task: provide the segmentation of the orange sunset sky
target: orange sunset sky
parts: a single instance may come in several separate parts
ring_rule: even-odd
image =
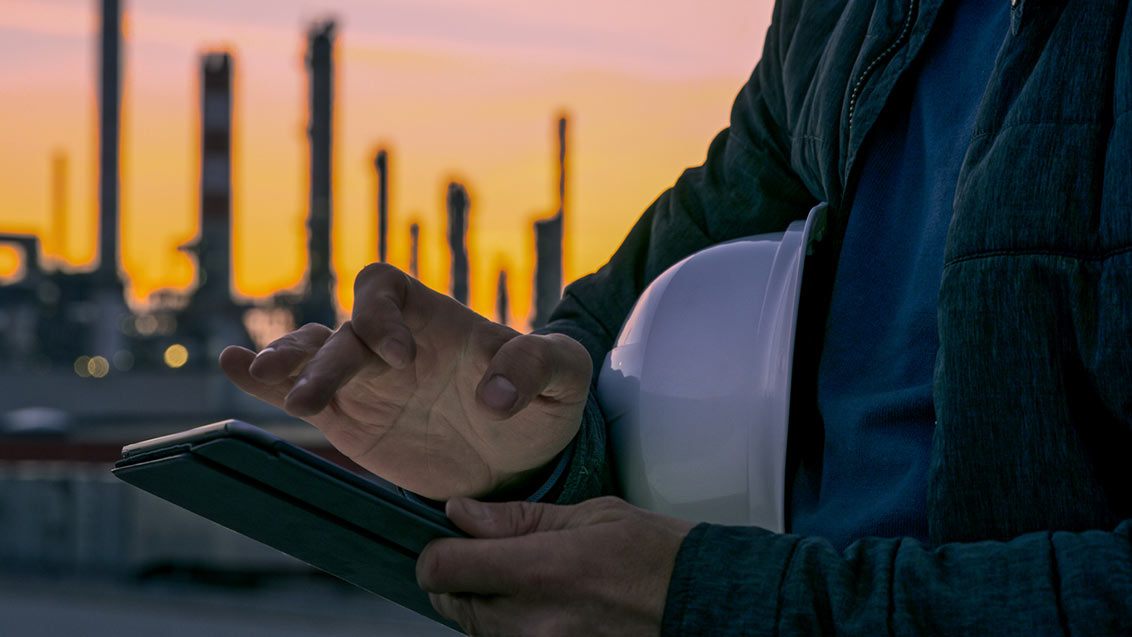
[[[758,59],[770,15],[771,0],[646,1],[642,0],[194,0],[123,0],[125,20],[121,201],[122,265],[136,303],[160,288],[191,289],[196,275],[193,259],[176,249],[198,233],[198,72],[200,52],[222,48],[234,53],[234,282],[236,293],[255,298],[302,284],[306,265],[307,182],[305,32],[310,21],[333,16],[338,22],[336,69],[334,256],[341,305],[349,310],[353,275],[376,256],[376,182],[371,161],[378,146],[390,149],[390,263],[407,268],[409,223],[421,223],[421,279],[437,289],[448,290],[448,252],[444,240],[444,188],[452,177],[470,187],[471,306],[492,317],[498,269],[508,269],[514,323],[526,324],[534,263],[532,221],[555,211],[555,115],[570,114],[565,267],[567,282],[597,268],[615,248],[640,212],[688,166],[701,163],[712,136],[727,123],[731,101]],[[97,0],[0,0],[0,232],[33,232],[43,237],[48,266],[87,267],[96,262]],[[53,152],[69,157],[68,218],[62,234],[51,228],[50,165]],[[18,252],[0,247],[0,276],[12,276],[19,268]]]

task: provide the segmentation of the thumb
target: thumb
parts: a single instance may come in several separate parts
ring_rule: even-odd
[[[453,523],[474,537],[481,538],[502,538],[519,536],[539,532],[565,529],[574,525],[578,507],[521,501],[490,503],[464,498],[453,498],[446,503],[446,513]]]
[[[573,338],[559,334],[540,335],[529,334],[517,336],[504,343],[494,355],[480,382],[476,392],[479,402],[499,418],[507,418],[517,413],[540,395],[561,402],[584,401],[588,393],[592,364],[587,350]]]

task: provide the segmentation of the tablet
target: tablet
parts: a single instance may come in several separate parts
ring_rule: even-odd
[[[242,534],[273,547],[333,575],[458,630],[458,626],[437,614],[415,580],[416,558],[427,543],[440,537],[468,537],[442,514],[246,423],[228,420],[126,446],[112,471],[120,479]]]

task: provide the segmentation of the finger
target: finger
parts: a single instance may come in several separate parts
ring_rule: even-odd
[[[619,498],[605,497],[567,506],[528,502],[484,503],[464,498],[454,498],[446,505],[446,513],[458,526],[473,535],[475,539],[439,539],[427,545],[418,559],[416,572],[419,585],[426,591],[442,593],[516,594],[533,589],[552,590],[560,578],[562,561],[548,558],[561,552],[563,536],[558,532],[615,519],[624,515],[631,507]]]
[[[429,593],[430,602],[436,611],[443,617],[449,620],[457,622],[468,635],[480,633],[483,629],[476,624],[470,596],[457,594]]]
[[[285,404],[287,411],[300,417],[317,414],[327,407],[337,391],[359,372],[365,365],[376,365],[379,372],[388,369],[387,365],[368,349],[356,336],[350,322],[346,320],[325,342],[313,356],[296,379],[293,387],[286,397]]]
[[[230,346],[221,352],[219,359],[219,366],[226,376],[238,387],[243,391],[267,403],[279,408],[283,408],[286,394],[291,388],[291,382],[275,383],[266,383],[250,375],[249,369],[257,355],[244,347]]]
[[[525,407],[534,399],[541,396],[564,402],[584,401],[589,387],[592,364],[588,353],[582,345],[570,337],[561,334],[541,335],[528,334],[515,337],[502,345],[493,357],[476,391],[478,400],[489,412],[500,418],[510,417]]]
[[[427,545],[418,557],[416,571],[418,585],[428,593],[472,593],[484,595],[513,595],[539,588],[547,590],[557,585],[554,573],[558,562],[547,557],[554,554],[556,540],[549,534],[535,534],[509,538],[491,539],[461,539],[447,538],[435,540]]]
[[[416,352],[413,336],[404,319],[403,310],[410,286],[414,284],[406,274],[388,264],[376,263],[365,267],[356,277],[354,287],[355,299],[352,315],[354,330],[360,340],[392,367],[401,370],[414,360]]]
[[[429,598],[434,608],[444,617],[458,623],[466,634],[473,635],[563,635],[580,634],[574,621],[578,609],[566,606],[559,599],[534,601],[518,597],[489,595],[430,593]]]
[[[520,536],[541,531],[559,530],[575,526],[580,515],[585,513],[585,505],[567,506],[521,501],[491,503],[465,498],[453,498],[446,503],[446,515],[460,528],[476,538],[500,538]]]
[[[439,614],[448,619],[457,622],[467,635],[481,635],[520,634],[526,631],[521,617],[513,601],[507,598],[445,593],[439,594],[429,593],[430,601]]]
[[[255,378],[266,383],[278,382],[292,375],[306,363],[318,350],[333,332],[327,326],[316,323],[309,323],[271,343],[257,354],[249,369],[250,374]]]

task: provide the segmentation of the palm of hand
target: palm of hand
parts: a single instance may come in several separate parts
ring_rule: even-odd
[[[221,354],[220,367],[242,390],[302,418],[319,428],[334,446],[363,467],[403,487],[432,499],[482,495],[516,486],[564,449],[578,429],[588,392],[591,365],[588,353],[577,341],[561,335],[524,335],[483,317],[445,295],[439,294],[391,267],[382,264],[366,267],[356,280],[353,319],[334,330],[312,323],[279,338],[258,354],[241,347],[230,347]],[[485,397],[495,375],[507,380],[509,406],[487,405]]]
[[[414,333],[417,351],[415,361],[403,370],[392,369],[378,362],[366,366],[337,392],[323,412],[305,418],[321,430],[335,447],[363,467],[423,496],[437,498],[484,494],[515,476],[543,465],[571,440],[584,405],[584,398],[567,403],[540,396],[514,416],[500,420],[476,401],[476,388],[489,364],[492,352],[519,333],[477,316],[459,326],[431,324]],[[546,432],[562,432],[548,440]]]

